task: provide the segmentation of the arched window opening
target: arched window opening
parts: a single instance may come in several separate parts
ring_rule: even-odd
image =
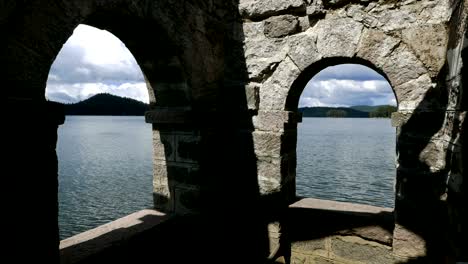
[[[298,196],[366,204],[385,207],[394,207],[394,185],[396,173],[395,162],[395,128],[391,126],[390,116],[392,112],[396,111],[396,100],[391,87],[385,78],[370,68],[355,64],[342,64],[323,69],[310,80],[303,91],[299,100],[299,110],[303,115],[303,120],[298,129],[296,184],[296,191]]]
[[[58,135],[57,150],[59,173],[59,218],[60,240],[111,221],[142,209],[152,207],[152,133],[151,124],[145,123],[143,115],[149,104],[148,92],[143,74],[131,53],[119,39],[107,31],[84,25],[79,25],[60,51],[50,70],[47,83],[46,96],[48,100],[65,103],[66,123],[59,128]]]

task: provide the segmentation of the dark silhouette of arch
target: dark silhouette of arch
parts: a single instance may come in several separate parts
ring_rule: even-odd
[[[368,61],[357,57],[350,58],[346,57],[331,57],[329,58],[324,58],[308,66],[305,70],[301,72],[297,79],[295,80],[290,89],[286,101],[285,110],[290,111],[297,111],[299,103],[299,99],[308,82],[317,74],[324,69],[330,66],[334,66],[342,64],[359,64],[367,67],[375,71],[385,78],[385,79],[389,84],[391,83],[386,74],[380,69]],[[397,101],[398,106],[398,99],[396,95],[395,90],[391,87]]]

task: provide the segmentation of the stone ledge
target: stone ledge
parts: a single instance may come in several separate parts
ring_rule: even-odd
[[[84,232],[63,240],[61,241],[59,245],[61,261],[62,264],[77,263],[89,257],[105,250],[119,243],[121,243],[162,223],[168,219],[168,216],[161,212],[150,209],[145,209],[90,230]]]
[[[333,235],[346,236],[356,236],[368,241],[376,242],[383,245],[391,246],[393,238],[394,219],[392,214],[394,209],[360,204],[349,203],[307,198],[290,205],[290,216],[295,225],[293,233],[301,232],[292,236],[297,236],[301,240],[313,240],[319,238],[328,237]],[[314,226],[322,226],[319,230],[314,229]],[[313,225],[309,224],[313,221]]]
[[[367,213],[371,213],[375,214],[384,212],[388,213],[392,213],[394,209],[390,208],[380,207],[368,205],[351,203],[334,201],[328,200],[324,200],[312,198],[304,198],[290,205],[290,208],[303,208],[310,209],[331,210],[345,212]]]

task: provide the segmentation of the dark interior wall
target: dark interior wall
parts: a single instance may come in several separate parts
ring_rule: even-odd
[[[211,241],[208,252],[203,244],[197,245],[208,262],[217,262],[216,252],[223,256],[226,249],[237,248],[234,259],[264,259],[268,253],[268,238],[266,225],[260,216],[258,188],[251,130],[253,126],[246,106],[245,85],[246,72],[242,46],[243,34],[236,1],[135,1],[125,0],[103,1],[98,0],[74,1],[70,0],[52,1],[1,1],[0,26],[2,41],[0,50],[2,87],[6,95],[3,100],[7,109],[6,164],[3,186],[8,193],[2,191],[2,207],[7,218],[6,231],[2,238],[7,247],[2,258],[23,262],[58,263],[57,192],[57,158],[55,152],[57,128],[64,120],[63,110],[59,106],[45,101],[46,82],[51,65],[61,48],[78,24],[82,23],[108,30],[123,41],[136,58],[148,82],[152,111],[183,111],[185,118],[182,123],[167,121],[164,125],[154,124],[154,130],[176,136],[180,133],[190,133],[200,139],[191,152],[198,152],[194,160],[200,172],[193,180],[168,170],[170,181],[190,181],[197,193],[184,199],[182,191],[177,197],[178,201],[190,199],[199,212],[203,212],[201,221],[195,221],[198,237],[202,234]]]

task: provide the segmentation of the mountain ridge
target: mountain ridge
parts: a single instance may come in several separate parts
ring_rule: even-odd
[[[142,116],[145,112],[149,110],[149,105],[140,101],[126,97],[122,97],[106,93],[101,93],[92,96],[82,101],[75,103],[65,104],[65,115],[93,115],[116,116]],[[297,110],[302,113],[303,117],[339,117],[358,118],[381,117],[390,117],[392,112],[396,112],[396,107],[388,105],[366,106],[368,105],[355,105],[357,106],[345,107],[302,107]]]
[[[297,109],[302,113],[303,117],[335,117],[358,118],[372,118],[377,117],[390,118],[392,113],[398,109],[394,106],[389,105],[367,106],[359,105],[361,106],[341,107],[304,107]]]
[[[69,104],[65,104],[65,115],[93,115],[116,116],[142,116],[145,112],[149,110],[149,105],[140,101],[126,97],[122,97],[106,93],[101,93],[92,96],[82,101],[75,103]]]

